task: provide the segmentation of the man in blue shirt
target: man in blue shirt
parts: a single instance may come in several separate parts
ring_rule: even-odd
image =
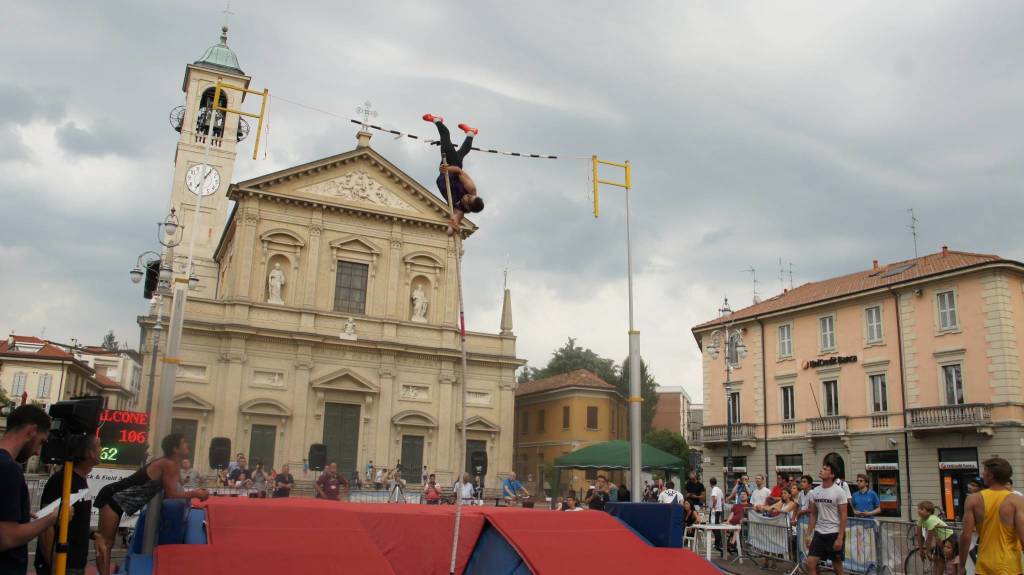
[[[858,517],[869,518],[880,514],[880,499],[876,492],[870,489],[870,484],[868,476],[862,473],[857,475],[857,484],[858,490],[852,494],[852,503],[854,511],[854,516]]]
[[[518,480],[515,472],[511,472],[509,476],[503,481],[503,498],[508,502],[519,500],[519,493],[522,492],[527,497],[531,496]]]

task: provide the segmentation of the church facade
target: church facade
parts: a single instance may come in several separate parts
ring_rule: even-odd
[[[353,150],[228,186],[238,118],[227,117],[219,144],[222,183],[213,193],[212,214],[235,202],[216,240],[196,253],[204,265],[200,289],[189,296],[174,391],[173,428],[191,438],[198,467],[207,469],[207,449],[212,437],[230,437],[233,449],[276,469],[288,462],[294,471],[302,468],[312,443],[325,443],[329,459],[346,475],[370,463],[392,469],[400,460],[407,480],[418,483],[424,466],[444,481],[452,481],[460,470],[462,454],[487,453],[487,482],[492,485],[512,469],[515,370],[525,362],[517,358],[507,292],[501,334],[467,333],[468,371],[463,378],[459,343],[455,245],[446,232],[447,204],[370,147],[370,133],[360,132]],[[233,70],[199,61],[188,67],[182,125],[201,129],[203,94],[218,79],[249,83],[234,60]],[[177,156],[178,172],[171,198],[187,214],[190,200],[187,172],[196,162],[195,134],[183,128]],[[156,319],[156,313],[138,318],[148,345]],[[463,407],[467,418],[467,445],[460,445]],[[469,237],[476,228],[467,221],[462,235]],[[199,213],[206,215],[206,197]]]

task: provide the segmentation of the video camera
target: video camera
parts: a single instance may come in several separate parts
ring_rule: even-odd
[[[41,451],[41,458],[44,463],[57,464],[69,461],[79,461],[84,457],[89,437],[95,435],[99,426],[100,415],[103,409],[104,399],[99,396],[87,396],[58,402],[49,406],[49,414],[52,420],[49,436]]]

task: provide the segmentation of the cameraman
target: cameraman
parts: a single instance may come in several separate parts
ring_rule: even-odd
[[[68,547],[66,575],[83,575],[86,567],[89,549],[90,533],[91,503],[87,498],[74,504],[74,512],[69,525],[67,540]],[[88,489],[87,476],[99,462],[101,445],[97,436],[89,436],[81,459],[74,463],[71,485],[71,494]],[[56,527],[42,531],[39,537],[34,562],[37,575],[50,575],[52,569],[57,531]],[[64,470],[62,466],[59,471],[50,477],[43,490],[40,503],[41,507],[61,498],[64,478]]]
[[[22,466],[31,456],[39,454],[42,445],[48,437],[51,424],[49,416],[36,405],[26,405],[16,408],[7,419],[7,429],[0,441],[0,574],[25,575],[28,565],[28,543],[57,522],[59,514],[53,513],[37,521],[30,522],[30,502]]]

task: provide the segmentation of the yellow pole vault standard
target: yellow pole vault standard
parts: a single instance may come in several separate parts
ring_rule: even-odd
[[[461,471],[457,470],[459,480],[455,495],[456,499],[456,514],[449,574],[454,575],[456,571],[456,563],[463,502],[461,495],[461,487],[458,487],[462,480],[462,476],[467,464],[466,442],[467,370],[466,333],[465,325],[461,273],[462,242],[461,229],[456,229],[452,237],[455,246],[457,290],[458,298],[458,324],[460,335],[462,372],[461,385],[462,389],[461,424]],[[442,163],[444,171],[449,211],[449,217],[454,219],[454,205],[451,188],[450,176],[446,169],[448,166],[445,158]]]
[[[213,103],[213,109],[219,111],[233,113],[259,119],[257,127],[252,160],[256,160],[259,147],[266,108],[267,99],[269,95],[268,90],[259,91],[224,83],[218,81],[215,86],[215,93]],[[219,106],[221,90],[235,90],[240,92],[258,95],[262,97],[261,102],[260,111],[258,114],[247,112],[239,109],[235,109]]]
[[[592,178],[593,182],[594,214],[595,219],[599,216],[599,184],[605,184],[623,188],[628,192],[631,187],[631,167],[629,161],[622,163],[600,160],[596,155],[592,155]],[[615,182],[607,180],[603,180],[599,178],[599,164],[607,165],[622,168],[624,169],[624,182]]]
[[[639,330],[635,329],[634,306],[633,273],[630,222],[631,165],[628,160],[622,163],[600,160],[595,154],[592,158],[594,196],[594,214],[597,218],[599,213],[598,193],[600,183],[622,188],[626,190],[625,199],[626,222],[629,328],[628,334],[629,350],[629,378],[630,480],[629,488],[632,502],[639,502],[641,494],[640,488],[642,464],[641,455],[641,404],[642,400],[640,381],[641,369],[639,347]],[[598,169],[600,164],[624,169],[624,180],[620,182],[600,179]]]

